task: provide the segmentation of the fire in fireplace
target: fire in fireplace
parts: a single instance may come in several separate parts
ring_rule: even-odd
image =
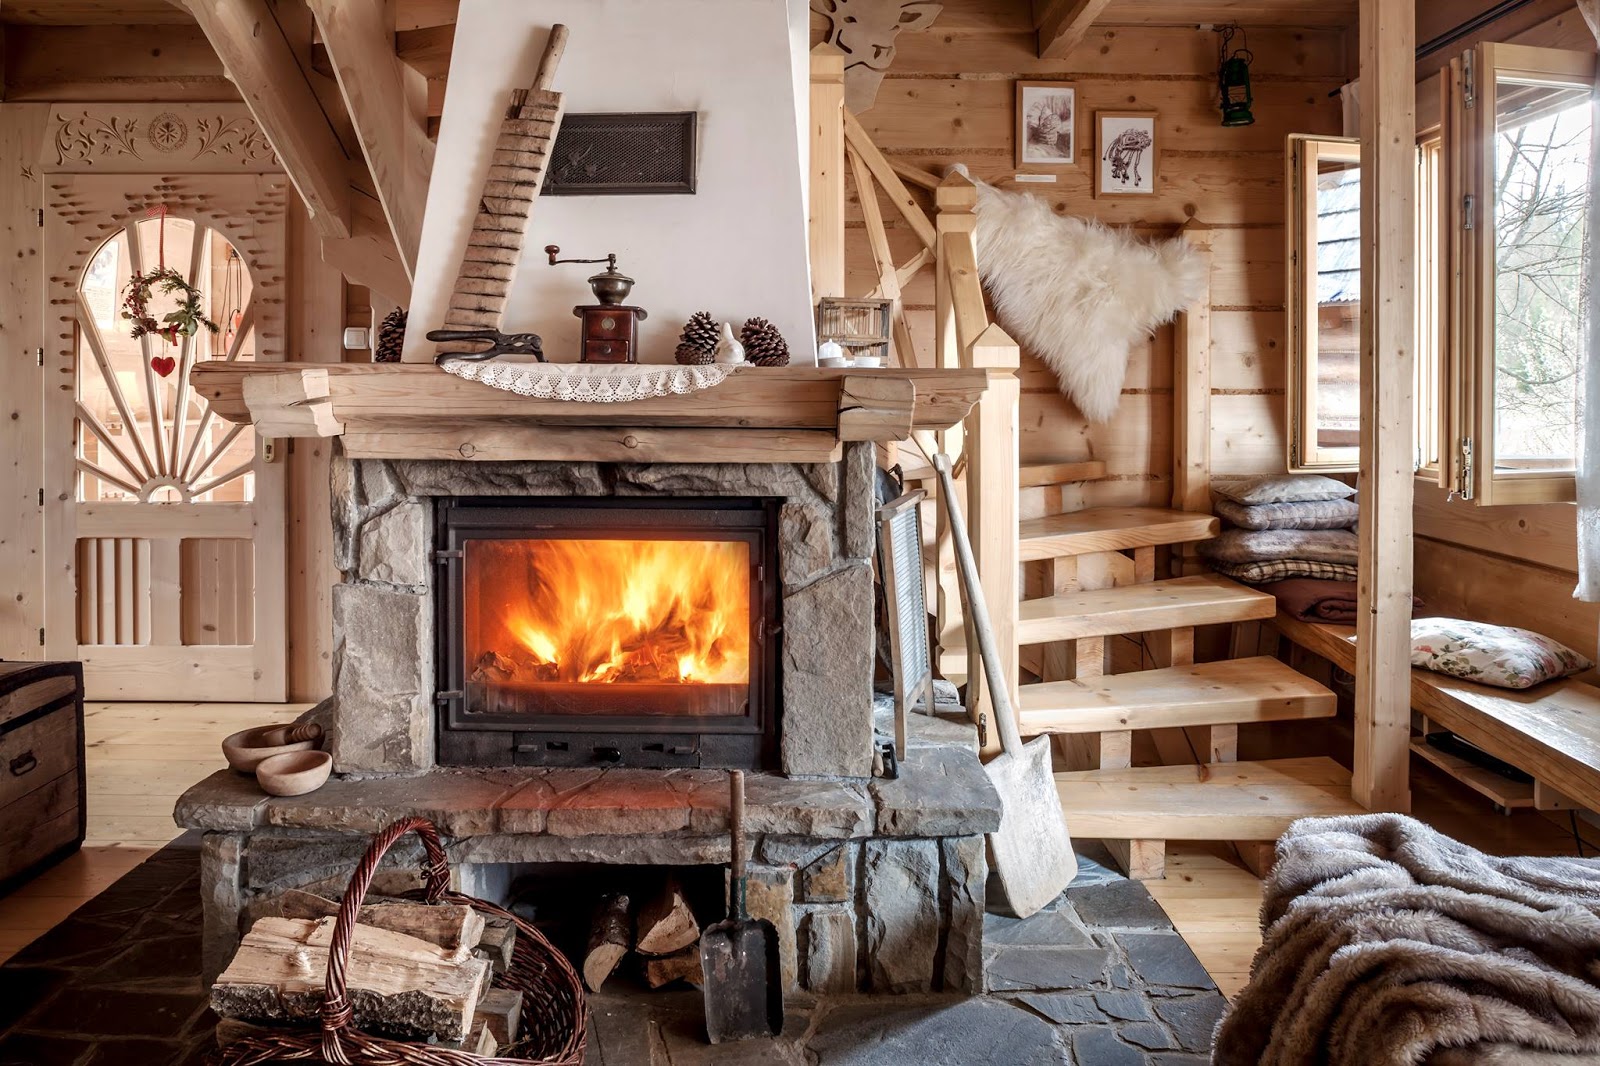
[[[763,767],[775,749],[778,594],[776,580],[776,501],[753,499],[548,501],[526,498],[440,501],[435,558],[444,568],[439,590],[439,760],[456,765],[577,765]]]

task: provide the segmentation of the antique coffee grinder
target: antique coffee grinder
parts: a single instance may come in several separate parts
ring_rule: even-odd
[[[582,320],[582,344],[579,361],[586,363],[636,363],[638,359],[638,323],[648,316],[644,309],[622,303],[630,293],[635,280],[617,271],[617,256],[613,253],[602,259],[557,259],[560,247],[548,244],[545,248],[551,266],[561,263],[607,263],[607,269],[588,278],[598,304],[574,306],[573,313]]]

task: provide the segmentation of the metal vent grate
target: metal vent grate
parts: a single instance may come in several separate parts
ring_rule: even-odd
[[[655,113],[568,114],[562,119],[543,189],[544,195],[603,195],[690,194],[695,193],[697,161],[697,111]]]

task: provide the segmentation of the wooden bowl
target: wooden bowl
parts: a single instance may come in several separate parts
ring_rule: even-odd
[[[332,757],[326,752],[307,750],[274,755],[262,760],[256,770],[257,780],[264,791],[273,796],[297,796],[315,791],[326,782],[331,773]]]
[[[230,767],[242,773],[253,773],[264,759],[281,754],[307,751],[316,747],[318,740],[314,739],[292,743],[271,743],[272,735],[287,727],[280,725],[266,725],[243,730],[230,735],[222,741],[222,751]]]

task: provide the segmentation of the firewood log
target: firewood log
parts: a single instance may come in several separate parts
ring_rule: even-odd
[[[671,955],[648,958],[644,959],[644,970],[647,984],[654,989],[680,980],[695,987],[702,987],[704,980],[697,937],[695,945],[691,948]]]
[[[519,1035],[524,994],[519,990],[503,988],[492,988],[478,1005],[476,1016],[484,1021],[500,1046],[505,1047],[515,1043]]]
[[[496,974],[506,973],[512,964],[517,933],[516,927],[507,919],[496,917],[487,917],[475,951],[478,956],[488,959],[492,964]]]
[[[476,946],[484,935],[485,918],[469,906],[443,903],[432,905],[402,901],[382,901],[365,904],[358,912],[358,923],[416,937],[445,949],[458,956]],[[296,919],[319,919],[336,915],[340,905],[323,897],[295,889],[291,889],[263,903],[259,915]]]
[[[641,954],[655,956],[673,955],[698,941],[700,933],[700,926],[685,898],[680,882],[674,877],[669,877],[661,893],[642,906],[638,915],[636,949]]]
[[[406,1040],[461,1040],[471,1032],[475,1011],[491,969],[489,963],[467,953],[461,956],[420,939],[385,929],[356,925],[346,983],[357,1029]],[[315,1021],[321,1009],[334,919],[309,920],[268,917],[261,920],[246,934],[236,955],[211,990],[210,1005],[219,1016],[254,1021]]]
[[[630,901],[625,894],[610,894],[602,897],[594,913],[588,945],[582,968],[585,986],[596,993],[631,948]]]

